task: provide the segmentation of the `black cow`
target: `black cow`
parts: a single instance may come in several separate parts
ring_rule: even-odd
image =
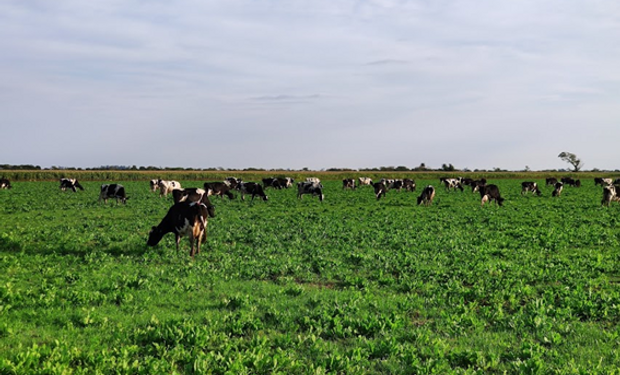
[[[297,196],[300,200],[304,194],[310,194],[313,196],[318,196],[321,203],[324,199],[323,191],[323,187],[321,183],[311,182],[300,182],[297,184],[298,188],[298,192]]]
[[[200,252],[200,246],[202,242],[206,241],[206,233],[208,217],[215,217],[215,210],[207,198],[208,204],[187,201],[176,203],[169,209],[166,215],[158,226],[151,228],[147,242],[147,246],[156,246],[166,233],[174,233],[176,242],[177,252],[179,249],[180,238],[187,235],[191,244],[190,255],[193,258],[195,254]]]
[[[385,184],[382,182],[377,182],[372,184],[377,201],[378,200],[386,195],[387,188]]]
[[[288,189],[288,188],[293,186],[294,180],[293,178],[287,177],[278,177],[276,178],[277,184],[281,187],[279,188],[284,188]]]
[[[343,188],[344,189],[350,189],[354,190],[356,187],[354,178],[346,178],[342,180]]]
[[[486,179],[483,179],[479,180],[474,180],[474,181],[470,183],[470,185],[472,188],[472,192],[474,193],[480,191],[480,189],[486,186]]]
[[[228,177],[223,181],[226,183],[232,188],[230,189],[236,189],[239,183],[240,184],[242,181],[242,179],[234,177]]]
[[[490,184],[484,186],[479,189],[481,197],[481,207],[488,201],[495,201],[501,207],[504,200],[500,195],[499,189],[495,184]]]
[[[550,177],[552,178],[546,178],[546,186],[556,186],[554,185],[558,182],[557,178],[556,178]]]
[[[11,189],[12,187],[10,181],[6,178],[2,177],[4,178],[0,178],[0,189]]]
[[[205,191],[207,192],[207,196],[217,196],[221,197],[225,195],[230,199],[234,199],[234,196],[231,191],[232,187],[230,183],[224,182],[206,182],[203,186]]]
[[[598,178],[594,178],[594,185],[608,186],[613,184],[613,182],[614,182],[612,178],[604,178],[596,177]]]
[[[102,199],[106,204],[108,199],[115,198],[118,205],[119,199],[121,203],[125,204],[127,199],[128,199],[126,195],[125,189],[123,185],[117,184],[102,184],[100,190],[99,203]]]
[[[435,196],[435,189],[432,185],[428,185],[423,189],[421,194],[417,199],[417,203],[418,205],[422,204],[426,206],[430,206]]]
[[[269,177],[267,178],[263,178],[262,180],[263,188],[265,189],[269,187],[272,187],[277,189],[281,189],[282,187],[276,177]]]
[[[566,185],[574,187],[580,187],[581,185],[581,183],[579,179],[576,180],[570,177],[565,177],[561,179],[561,182]]]
[[[412,192],[415,191],[416,187],[415,181],[412,179],[406,178],[402,180],[403,182],[403,187],[404,187],[406,191]]]
[[[241,199],[244,200],[244,194],[251,195],[252,201],[256,195],[260,197],[265,201],[269,199],[268,198],[260,184],[253,182],[242,182],[237,185],[237,190],[239,190],[241,195]]]
[[[177,203],[185,201],[192,202],[200,202],[206,204],[208,200],[207,196],[207,192],[203,189],[197,188],[186,188],[182,189],[176,189],[172,191],[174,203]]]
[[[537,183],[533,182],[522,182],[521,187],[522,185],[521,195],[523,195],[527,193],[527,192],[531,192],[539,196],[542,194],[537,185]]]
[[[552,196],[554,197],[558,197],[560,196],[563,189],[564,184],[561,182],[556,182],[554,186],[554,191],[553,189]]]
[[[74,192],[77,192],[77,188],[81,189],[79,190],[84,190],[83,186],[79,183],[77,179],[61,178],[60,181],[60,188],[62,191],[66,191],[66,189],[70,189]]]

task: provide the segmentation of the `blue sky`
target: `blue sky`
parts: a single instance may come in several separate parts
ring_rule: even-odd
[[[538,170],[570,167],[556,156],[563,151],[575,152],[585,163],[584,169],[620,169],[620,2],[615,0],[477,1],[345,1],[246,0],[207,1],[67,0],[7,0],[0,2],[0,128],[2,136],[0,163],[88,167],[115,165],[245,168],[358,168],[425,164],[436,169],[445,163],[460,168]]]

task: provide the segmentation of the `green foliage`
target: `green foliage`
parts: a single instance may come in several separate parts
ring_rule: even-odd
[[[193,262],[189,257],[185,238],[178,253],[170,234],[155,248],[146,247],[147,232],[163,218],[172,200],[149,192],[147,180],[122,180],[130,197],[127,205],[97,203],[99,182],[84,180],[85,191],[60,192],[57,182],[15,182],[12,190],[0,190],[0,374],[89,374],[93,373],[170,374],[292,374],[362,373],[427,374],[522,373],[613,374],[620,368],[619,339],[620,298],[618,260],[620,255],[619,206],[600,207],[601,189],[584,181],[582,188],[567,187],[560,198],[551,198],[551,188],[527,174],[543,188],[543,197],[520,195],[520,179],[493,179],[506,199],[504,207],[480,206],[480,196],[469,191],[445,192],[433,173],[431,179],[417,181],[418,186],[435,184],[438,196],[431,207],[416,206],[417,193],[390,191],[378,202],[370,187],[344,191],[338,181],[326,179],[325,202],[306,196],[299,201],[294,190],[266,190],[270,200],[213,199],[217,216],[209,220],[207,241]],[[202,180],[180,180],[184,187],[200,187]]]

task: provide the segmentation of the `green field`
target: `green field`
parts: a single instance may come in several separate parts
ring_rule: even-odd
[[[418,180],[415,193],[389,191],[386,197],[377,202],[370,187],[344,192],[338,180],[325,181],[325,202],[306,196],[299,201],[294,190],[267,190],[269,201],[213,199],[217,215],[209,221],[207,241],[193,261],[189,256],[189,242],[184,238],[177,253],[171,233],[155,248],[146,247],[147,232],[163,218],[172,201],[149,192],[147,180],[122,180],[130,197],[126,205],[97,203],[100,181],[82,181],[86,191],[60,192],[57,181],[15,181],[11,190],[0,190],[0,374],[380,374],[620,374],[620,205],[601,208],[602,189],[586,178],[581,188],[566,187],[559,198],[551,198],[551,188],[542,186],[543,196],[520,196],[520,179],[492,179],[506,200],[503,208],[493,204],[480,207],[480,196],[469,191],[447,193],[435,179]],[[416,199],[425,184],[437,187],[437,198],[431,207],[416,206]],[[200,187],[205,180],[180,180],[184,187]]]

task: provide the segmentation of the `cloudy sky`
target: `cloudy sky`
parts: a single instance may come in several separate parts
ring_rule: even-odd
[[[425,166],[437,168],[445,163],[460,168],[535,170],[570,167],[557,157],[561,151],[575,152],[585,163],[584,169],[620,169],[620,2],[616,0],[336,0],[183,0],[5,0],[0,2],[0,164],[88,167],[107,165],[190,167],[323,169],[334,167]]]

